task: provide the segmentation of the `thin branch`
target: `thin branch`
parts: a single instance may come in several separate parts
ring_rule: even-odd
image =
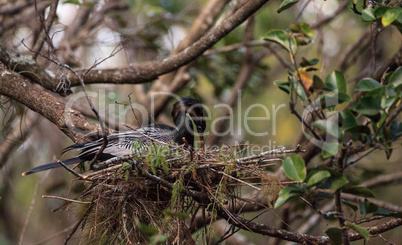
[[[70,202],[82,204],[89,204],[92,202],[86,202],[73,199],[66,198],[57,196],[47,195],[42,195],[42,198],[47,198],[58,199]]]
[[[43,28],[33,48],[34,54],[33,59],[36,60],[38,55],[40,52],[43,46],[45,41],[47,40],[50,46],[52,46],[52,42],[50,39],[49,34],[50,30],[55,18],[58,4],[59,0],[53,0],[50,6],[50,9],[48,14],[48,18],[47,18],[45,23],[41,23],[43,24]],[[40,17],[41,21],[42,21],[43,16],[38,13]],[[36,6],[36,0],[35,1],[35,8]]]
[[[72,225],[56,233],[51,235],[52,236],[47,237],[44,239],[38,242],[31,244],[34,245],[39,245],[48,244],[50,240],[51,240],[63,234],[68,232],[70,229],[74,228],[75,225]]]
[[[402,225],[402,219],[400,218],[394,218],[396,219],[391,219],[391,220],[375,226],[369,227],[367,229],[370,233],[370,235],[375,235],[386,232],[386,231],[391,230]],[[354,233],[350,234],[350,241],[354,241],[359,240],[364,238],[363,236],[357,233]]]
[[[73,174],[75,176],[80,179],[84,179],[83,176],[67,166],[67,165],[63,163],[63,161],[56,159],[57,164],[58,163],[69,172]]]
[[[0,15],[15,15],[21,12],[27,7],[31,6],[33,3],[32,1],[28,1],[24,3],[13,3],[11,7],[7,7],[7,8],[2,6],[2,9],[0,9]]]
[[[227,177],[237,181],[244,184],[245,185],[246,185],[256,190],[261,191],[261,189],[252,185],[252,184],[246,182],[227,174],[226,173],[221,171],[217,171],[213,169],[210,169],[213,171],[226,176]]]
[[[358,196],[351,194],[346,193],[342,193],[341,196],[342,199],[344,199],[355,202],[363,202],[363,204],[366,198],[367,200],[381,208],[387,209],[387,210],[395,212],[402,212],[402,207],[394,204],[379,200],[378,200],[371,198],[367,198]]]
[[[64,244],[66,245],[69,240],[70,240],[72,236],[79,227],[81,224],[86,218],[90,213],[90,212],[95,205],[93,203],[93,199],[92,201],[85,213],[84,213],[82,217],[76,224],[68,235],[65,239],[64,242],[65,242]]]
[[[362,183],[360,186],[371,188],[385,185],[397,183],[401,183],[402,181],[402,170],[401,172],[393,173],[386,175],[379,175],[379,176],[368,180]]]
[[[333,13],[329,15],[315,23],[311,25],[311,28],[314,29],[318,29],[325,25],[329,23],[337,17],[338,17],[340,13],[344,11],[348,7],[349,3],[349,1],[343,1]]]
[[[362,14],[361,12],[357,10],[357,6],[356,3],[352,3],[352,7],[349,9],[352,9],[353,12],[359,15],[363,15]]]
[[[246,41],[245,39],[245,41],[238,43],[222,47],[222,48],[211,49],[204,52],[203,56],[208,56],[235,51],[241,48],[248,47],[252,47],[263,46],[267,45],[267,41],[262,40],[258,40]]]
[[[40,184],[49,176],[49,172],[48,171],[41,179],[41,180],[36,183],[34,189],[32,196],[32,197],[28,212],[25,219],[21,232],[19,241],[19,245],[23,244],[23,240],[26,229],[35,205],[38,189]]]
[[[251,75],[254,68],[256,64],[253,59],[253,52],[249,46],[246,50],[243,60],[242,66],[240,72],[234,85],[231,91],[231,94],[229,98],[225,103],[231,108],[233,107],[238,99],[241,98],[241,94],[243,89],[247,84],[250,80]],[[247,23],[247,24],[244,36],[245,42],[251,41],[253,37],[253,25],[254,21],[251,17]],[[220,134],[224,129],[227,124],[227,120],[219,120],[215,127],[215,131]],[[216,134],[213,134],[208,140],[211,145],[215,144],[219,142],[222,137]],[[226,107],[224,107],[220,114],[219,118],[224,118],[230,115],[231,111]]]
[[[258,154],[246,157],[244,157],[236,159],[236,161],[240,163],[243,162],[258,158],[261,159],[267,156],[272,155],[281,155],[289,153],[297,153],[304,152],[306,151],[301,149],[301,145],[298,145],[295,149],[287,150],[285,148],[281,148],[268,151]]]
[[[357,59],[357,58],[362,57],[363,52],[365,51],[370,42],[370,35],[371,31],[367,30],[364,34],[360,36],[358,40],[357,40],[351,45],[343,51],[339,57],[337,66],[340,71],[344,72],[346,69],[350,67],[350,64]]]

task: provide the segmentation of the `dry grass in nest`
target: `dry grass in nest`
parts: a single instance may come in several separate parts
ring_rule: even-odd
[[[88,244],[153,243],[161,242],[169,244],[173,243],[188,244],[194,243],[191,233],[195,230],[195,213],[201,209],[207,210],[212,216],[217,216],[219,212],[225,212],[232,208],[240,202],[248,202],[242,198],[238,186],[246,186],[263,192],[266,200],[265,206],[271,207],[271,201],[275,200],[280,188],[277,179],[266,171],[266,167],[273,165],[272,161],[282,160],[277,156],[289,152],[300,152],[299,146],[296,150],[288,150],[281,149],[241,158],[239,156],[244,149],[251,145],[239,145],[212,151],[204,151],[200,149],[192,151],[177,147],[152,145],[137,150],[142,153],[109,160],[92,167],[97,171],[81,174],[68,170],[77,176],[77,181],[84,181],[87,187],[75,200],[67,200],[66,204],[75,203],[85,204],[79,221],[66,240],[67,242],[78,228],[82,228],[82,243]]]

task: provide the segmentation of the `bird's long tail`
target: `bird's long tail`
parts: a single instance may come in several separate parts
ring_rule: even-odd
[[[53,162],[51,163],[50,163],[33,168],[27,171],[22,173],[22,176],[24,176],[39,172],[51,169],[56,168],[61,166],[61,164],[57,162]],[[70,158],[72,159],[62,160],[62,161],[65,165],[69,165],[82,162],[83,160],[79,158]]]

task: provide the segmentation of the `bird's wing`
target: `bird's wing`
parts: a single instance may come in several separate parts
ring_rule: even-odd
[[[135,153],[140,153],[144,148],[144,147],[152,142],[156,143],[158,145],[162,145],[165,143],[169,143],[173,142],[175,134],[177,130],[175,128],[165,125],[164,129],[156,125],[153,127],[144,127],[132,130],[110,135],[108,137],[108,143],[106,147],[103,152],[104,154],[108,154],[119,157],[122,156]],[[90,158],[99,151],[103,144],[103,138],[96,141],[86,143],[80,147],[81,153],[77,157],[85,159]]]

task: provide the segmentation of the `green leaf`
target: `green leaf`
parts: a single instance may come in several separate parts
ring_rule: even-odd
[[[375,11],[371,8],[367,8],[362,11],[362,16],[363,20],[368,21],[374,21],[376,18],[374,12]]]
[[[265,35],[264,40],[274,42],[280,45],[284,48],[290,53],[295,54],[297,49],[297,46],[296,41],[294,37],[283,30],[271,30]]]
[[[315,33],[307,23],[303,23],[303,22],[299,24],[301,31],[302,35],[303,34],[311,40],[311,41],[316,39],[316,35]]]
[[[392,214],[391,211],[384,209],[380,209],[376,211],[372,214],[377,215],[390,216]]]
[[[358,209],[358,207],[350,202],[346,200],[342,199],[342,203],[343,203],[355,211],[359,210]]]
[[[295,186],[291,185],[288,186],[282,189],[281,190],[279,193],[278,198],[275,203],[274,205],[274,209],[275,208],[279,207],[289,200],[296,197],[301,195],[302,193],[301,189]]]
[[[387,143],[389,144],[386,144],[386,147],[384,151],[385,151],[386,157],[388,161],[389,159],[390,158],[393,151],[393,149],[391,147],[391,143]]]
[[[389,8],[382,17],[381,21],[384,27],[385,27],[391,24],[401,15],[402,11],[402,9],[400,8]]]
[[[345,102],[350,101],[353,99],[345,93],[341,92],[334,92],[336,91],[321,95],[319,99],[320,99],[321,108],[329,108]]]
[[[331,91],[338,89],[338,92],[342,92],[345,93],[347,92],[346,81],[344,77],[343,73],[340,72],[336,70],[326,77],[325,82],[326,88]]]
[[[319,89],[323,89],[325,87],[324,83],[321,78],[315,75],[313,75],[313,85],[314,89],[318,90]]]
[[[398,99],[395,97],[382,97],[381,102],[381,108],[384,109],[387,113],[389,110],[396,101]]]
[[[370,234],[367,229],[363,227],[352,223],[348,221],[345,224],[345,226],[355,231],[361,235],[367,240],[369,240],[370,236]]]
[[[389,79],[389,84],[394,88],[395,88],[401,85],[402,83],[402,66],[401,66],[396,69],[398,70],[395,70]]]
[[[345,132],[346,131],[352,128],[357,126],[358,125],[356,120],[352,113],[348,110],[343,110],[339,112],[339,115],[342,121],[342,128]]]
[[[300,66],[302,67],[306,67],[313,66],[317,64],[318,64],[319,60],[317,59],[308,60],[304,57],[302,57],[302,61],[300,62]]]
[[[336,155],[341,148],[341,145],[338,143],[324,143],[323,148],[321,154],[323,159],[326,159],[332,156]]]
[[[386,86],[381,86],[376,88],[375,88],[368,92],[365,96],[384,96],[386,93]]]
[[[393,121],[391,124],[390,128],[392,136],[391,139],[393,141],[397,140],[401,135],[402,137],[402,123],[397,121]]]
[[[344,192],[348,193],[365,197],[375,197],[374,193],[369,189],[365,187],[351,187],[353,188],[345,189]]]
[[[277,11],[277,13],[280,13],[285,10],[291,7],[297,3],[298,3],[299,0],[284,0],[280,6],[280,7]]]
[[[308,187],[312,186],[330,177],[331,175],[329,171],[325,170],[321,170],[315,173],[308,179],[307,186]]]
[[[373,89],[381,86],[381,84],[377,81],[371,78],[365,78],[361,80],[357,86],[356,90],[361,91],[369,91]]]
[[[371,131],[369,127],[364,125],[358,125],[354,127],[351,127],[346,130],[345,131],[349,133],[355,141],[361,139],[361,138],[363,135],[361,134],[367,134],[367,135],[371,134]]]
[[[349,183],[349,181],[341,175],[339,173],[339,176],[334,175],[331,173],[332,176],[326,181],[321,185],[320,184],[320,188],[327,189],[329,189],[335,191],[347,184]]]
[[[289,82],[278,81],[274,81],[274,84],[278,86],[279,88],[280,89],[284,91],[289,94],[291,90],[289,86]]]
[[[370,202],[369,200],[365,199],[364,198],[364,202],[363,202],[359,200],[360,214],[366,214],[373,213],[378,211],[378,206]]]
[[[381,107],[381,96],[367,96],[366,94],[366,96],[360,99],[359,99],[358,103],[351,106],[352,109],[361,114],[368,116],[373,116],[379,114],[379,113],[382,108]]]
[[[334,122],[329,120],[318,120],[313,123],[313,127],[314,126],[324,131],[338,139],[342,139],[343,136],[341,131],[337,123]]]
[[[295,82],[295,86],[296,94],[303,100],[301,101],[305,101],[307,98],[307,96],[302,84],[301,84],[297,82],[296,84]]]
[[[343,244],[342,237],[342,230],[338,228],[328,228],[325,232],[328,236],[330,239],[331,245],[341,245]]]
[[[302,158],[296,154],[292,154],[291,156],[286,158],[283,162],[283,166],[286,176],[290,179],[296,181],[302,182],[305,180],[306,176],[306,167],[304,162]]]
[[[391,8],[387,6],[381,6],[379,7],[374,10],[374,14],[377,20],[378,19],[382,18],[382,16]]]

